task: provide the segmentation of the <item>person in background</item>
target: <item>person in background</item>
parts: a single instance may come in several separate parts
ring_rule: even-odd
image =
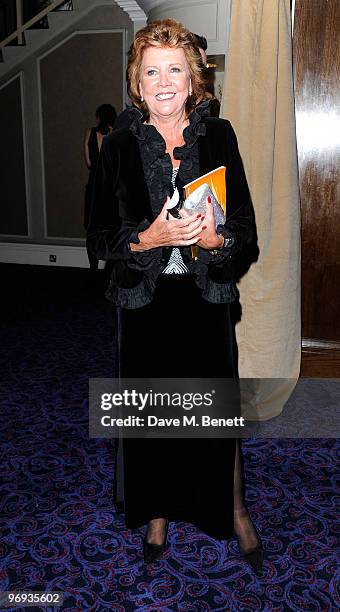
[[[197,43],[204,67],[207,67],[207,52],[206,54],[207,48],[207,40],[204,36],[196,34],[193,34],[196,42]]]
[[[97,123],[96,127],[86,128],[84,136],[83,149],[85,162],[89,172],[89,176],[85,191],[84,222],[84,227],[87,231],[93,191],[94,180],[97,163],[104,136],[112,132],[113,126],[115,122],[117,115],[115,108],[110,104],[103,104],[97,108],[95,115]],[[88,257],[91,271],[96,271],[98,268],[98,259],[87,248]]]
[[[213,71],[209,68],[207,56],[207,40],[203,35],[194,34],[195,39],[199,48],[203,63],[207,71],[206,75],[207,85],[206,89],[212,96],[209,107],[210,111],[210,116],[218,118],[220,113],[220,104],[219,100],[215,97],[214,84],[214,80],[215,76]]]

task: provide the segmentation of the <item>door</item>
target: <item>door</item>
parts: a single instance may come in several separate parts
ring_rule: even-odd
[[[339,196],[340,192],[339,175],[340,147],[340,97],[339,93],[340,75],[340,0],[296,0],[295,5],[293,41],[297,134],[302,220],[302,333],[303,339],[302,376],[340,377],[340,215]]]

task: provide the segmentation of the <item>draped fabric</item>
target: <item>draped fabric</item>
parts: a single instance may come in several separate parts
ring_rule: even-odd
[[[239,284],[242,317],[236,329],[239,352],[239,377],[256,379],[251,382],[245,380],[246,394],[242,411],[246,418],[257,420],[267,419],[280,413],[299,377],[301,349],[300,314],[300,217],[293,84],[290,0],[237,0],[232,3],[231,26],[221,113],[221,117],[229,119],[236,132],[255,209],[260,255]]]

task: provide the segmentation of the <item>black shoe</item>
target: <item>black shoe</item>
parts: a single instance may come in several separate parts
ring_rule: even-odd
[[[164,539],[162,544],[155,544],[147,542],[147,534],[144,538],[143,542],[143,546],[144,562],[147,564],[151,563],[157,560],[161,557],[167,546],[167,539],[168,525],[169,523],[167,519],[165,529]]]

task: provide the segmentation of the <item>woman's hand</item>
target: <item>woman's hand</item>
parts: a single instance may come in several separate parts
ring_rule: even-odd
[[[210,196],[208,196],[206,202],[206,214],[203,218],[204,222],[201,228],[201,233],[200,235],[201,239],[197,245],[207,250],[211,250],[220,248],[224,244],[224,239],[221,235],[216,233],[216,228],[214,212],[213,205]],[[181,214],[189,214],[184,208],[182,211],[181,209]]]
[[[158,247],[173,246],[189,246],[195,244],[201,240],[202,228],[202,214],[187,215],[183,218],[177,219],[173,218],[167,219],[168,215],[167,205],[168,203],[168,197],[162,210],[150,226],[145,230],[138,234],[139,244],[130,243],[130,247],[131,251],[143,251]]]

